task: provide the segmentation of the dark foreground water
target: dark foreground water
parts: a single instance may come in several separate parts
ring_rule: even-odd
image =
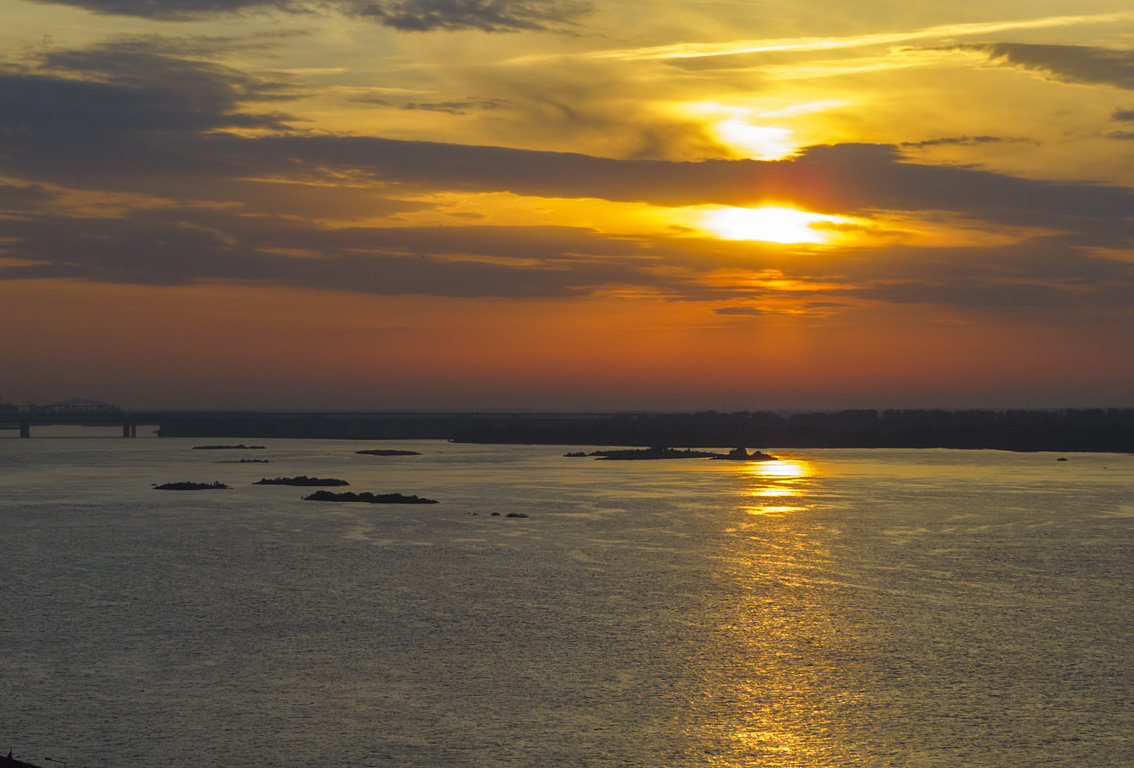
[[[1131,652],[1134,457],[943,451],[771,450],[785,460],[766,464],[697,461],[609,462],[563,458],[561,448],[458,445],[435,442],[268,441],[264,451],[199,451],[192,445],[224,441],[62,436],[63,430],[41,429],[31,441],[0,434],[0,750],[49,767],[48,756],[76,768],[222,766],[573,766],[841,766],[922,768],[1129,767],[1134,764]],[[434,507],[304,502],[308,489],[250,485],[259,478],[299,474],[341,477],[356,491],[415,493],[439,499]],[[182,480],[227,482],[228,491],[155,491],[151,484]],[[415,448],[418,457],[360,456],[353,451],[375,447]],[[271,464],[215,463],[265,457]]]

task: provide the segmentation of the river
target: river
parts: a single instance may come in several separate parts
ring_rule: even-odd
[[[402,441],[268,440],[263,450],[193,450],[196,444],[253,441],[109,437],[113,430],[48,427],[28,441],[0,432],[0,580],[5,612],[0,628],[0,747],[31,763],[88,768],[216,766],[469,767],[718,766],[913,768],[1122,767],[1134,765],[1131,650],[1134,456],[932,450],[767,450],[780,460],[762,463],[692,460],[617,462],[562,456],[569,448]],[[347,479],[349,490],[427,495],[439,505],[334,504],[302,500],[311,489],[251,484],[260,478],[301,475]],[[229,490],[160,491],[153,485],[184,480],[227,483]],[[355,454],[365,448],[406,448],[422,455],[387,457]]]

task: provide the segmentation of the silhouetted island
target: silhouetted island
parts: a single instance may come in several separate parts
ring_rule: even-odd
[[[774,456],[758,451],[749,454],[745,448],[739,447],[727,453],[721,453],[674,449],[666,447],[652,447],[644,449],[623,449],[594,451],[590,453],[578,452],[571,452],[564,455],[566,457],[593,457],[600,460],[637,460],[702,459],[741,461],[771,461],[778,460]]]
[[[585,455],[602,460],[660,460],[679,459],[712,458],[718,455],[710,452],[687,450],[679,450],[666,447],[651,447],[643,449],[621,449],[596,451]]]
[[[318,491],[303,499],[308,500],[336,502],[356,502],[390,504],[438,504],[438,501],[413,495],[404,495],[399,493],[385,494],[375,494],[368,492],[355,493],[351,492],[335,493],[327,491]]]
[[[218,489],[227,489],[230,487],[220,482],[208,483],[202,483],[183,481],[163,484],[154,486],[155,489],[162,490],[195,490]]]
[[[251,463],[270,463],[270,460],[264,459],[241,459],[237,460],[221,460],[212,463],[219,463],[223,464],[232,463],[238,463],[242,464]]]
[[[13,758],[11,751],[5,756],[0,756],[0,768],[40,768],[40,766]]]
[[[407,450],[385,449],[373,449],[369,450],[364,450],[356,451],[355,454],[382,456],[400,456],[421,455],[419,452]]]
[[[210,445],[194,446],[193,449],[198,450],[258,450],[265,449],[265,446],[261,445],[250,445],[239,444],[235,445]]]
[[[755,461],[759,462],[772,461],[778,461],[777,457],[770,455],[758,450],[749,453],[744,447],[738,447],[727,453],[714,455],[711,459],[718,460],[741,461]]]
[[[266,485],[309,486],[322,486],[326,487],[335,486],[344,486],[349,485],[349,482],[340,479],[328,478],[321,478],[309,477],[304,475],[293,477],[264,478],[252,484]]]

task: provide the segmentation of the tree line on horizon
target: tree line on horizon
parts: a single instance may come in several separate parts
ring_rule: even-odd
[[[1096,408],[1052,410],[951,410],[931,409],[847,410],[827,412],[790,412],[602,413],[298,413],[167,414],[161,417],[159,435],[175,437],[390,439],[446,439],[454,442],[668,447],[829,448],[938,448],[1070,451],[1134,452],[1134,408]]]
[[[1134,451],[1134,409],[1097,409],[1050,410],[956,410],[930,409],[846,410],[831,412],[778,413],[765,411],[725,413],[710,411],[682,414],[618,414],[577,419],[542,420],[536,417],[471,425],[453,437],[458,442],[649,445],[704,447],[731,446],[805,448],[945,448],[1078,451]]]

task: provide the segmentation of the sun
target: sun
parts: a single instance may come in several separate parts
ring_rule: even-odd
[[[842,221],[840,217],[830,216],[803,211],[788,207],[771,206],[752,208],[728,207],[714,209],[703,216],[702,225],[723,239],[736,240],[747,240],[785,244],[817,244],[829,242],[831,238],[829,231],[813,226],[818,223],[830,223]]]

